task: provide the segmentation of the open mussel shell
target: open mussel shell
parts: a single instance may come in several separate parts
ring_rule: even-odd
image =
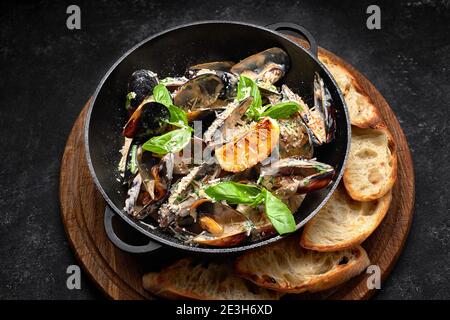
[[[219,114],[205,132],[203,136],[203,141],[208,145],[212,147],[228,142],[228,138],[235,134],[235,128],[242,124],[242,119],[253,101],[253,97],[249,96],[241,101],[234,101],[229,104],[223,112]]]
[[[220,173],[220,167],[216,164],[209,164],[203,161],[203,163],[190,169],[189,173],[177,181],[170,190],[170,195],[167,200],[167,202],[162,205],[158,213],[159,218],[158,219],[159,223],[162,228],[168,227],[173,222],[176,217],[185,217],[189,215],[189,209],[193,203],[198,199],[198,192],[201,185],[206,183],[211,180],[215,179]]]
[[[148,97],[151,96],[154,88],[159,82],[158,79],[157,74],[148,70],[143,69],[135,71],[131,76],[128,85],[128,93],[134,93],[134,98],[130,99],[130,103],[127,107],[130,114]]]
[[[280,48],[274,47],[255,54],[248,57],[233,66],[230,71],[235,74],[246,76],[254,80],[272,84],[275,83],[285,75],[290,66],[290,62],[289,57],[285,51]]]
[[[314,106],[310,109],[303,100],[288,87],[285,85],[282,86],[282,101],[292,101],[296,102],[301,106],[301,110],[299,112],[307,128],[310,133],[311,139],[314,145],[319,146],[325,143],[329,143],[334,138],[335,130],[335,112],[330,94],[319,75],[316,72],[314,79]]]
[[[260,169],[260,176],[263,177],[262,184],[270,190],[275,190],[289,183],[295,183],[297,193],[302,194],[327,187],[331,182],[335,174],[335,171],[333,167],[327,164],[310,159],[311,160],[292,158],[285,158]]]
[[[295,156],[308,159],[312,158],[314,152],[312,143],[309,131],[303,122],[301,117],[298,113],[297,115],[287,119],[279,119],[278,122],[280,129],[279,150],[279,156],[281,159]]]
[[[197,136],[193,136],[190,143],[186,145],[184,149],[174,155],[174,164],[173,175],[179,175],[184,176],[190,173],[193,168],[203,162],[203,152],[206,146],[202,139]]]
[[[146,100],[135,110],[127,122],[123,130],[123,135],[128,138],[140,138],[144,139],[161,133],[165,130],[167,125],[166,121],[168,121],[170,117],[169,111],[164,105],[157,102],[149,101]]]
[[[224,86],[222,79],[217,75],[210,73],[197,76],[193,78],[180,87],[175,94],[174,99],[174,104],[188,112],[206,108],[216,102]]]
[[[189,79],[183,76],[181,77],[168,77],[161,79],[159,83],[162,84],[171,92],[175,91],[188,81]]]
[[[249,236],[251,229],[251,222],[242,214],[231,207],[220,202],[212,202],[207,199],[200,199],[193,203],[190,210],[195,222],[190,226],[184,227],[193,233],[200,231],[200,233],[192,238],[192,242],[204,245],[220,247],[228,247],[237,245]]]
[[[188,69],[188,75],[196,75],[199,71],[203,70],[210,71],[222,71],[229,72],[235,63],[231,61],[213,61],[215,62],[211,62],[203,63],[191,66]]]
[[[141,145],[135,143],[131,146],[127,162],[126,178],[130,183],[126,202],[125,211],[137,219],[142,219],[151,214],[156,219],[157,210],[168,194],[172,179],[173,171],[173,155],[169,154],[160,159],[152,156],[152,154],[143,150]]]
[[[314,107],[311,113],[316,113],[315,118],[322,122],[321,129],[322,130],[314,131],[314,136],[317,144],[329,143],[334,137],[335,132],[336,128],[335,119],[335,112],[332,100],[331,95],[328,89],[325,85],[322,78],[315,72],[314,81]]]
[[[236,206],[236,210],[246,216],[251,223],[252,227],[250,234],[251,241],[255,241],[263,239],[271,236],[277,233],[264,211],[264,207],[265,206],[261,205],[257,207],[253,207],[246,205],[240,205]]]

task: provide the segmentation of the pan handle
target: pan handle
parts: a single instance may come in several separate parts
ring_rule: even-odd
[[[272,24],[266,25],[266,28],[268,28],[278,32],[285,30],[287,31],[291,31],[301,36],[306,39],[310,46],[309,50],[316,58],[318,54],[318,49],[317,44],[314,38],[310,32],[305,28],[304,27],[294,23],[290,22],[279,22]]]
[[[162,247],[162,245],[158,243],[151,240],[146,245],[138,246],[130,245],[124,242],[118,237],[113,228],[112,221],[115,214],[110,207],[106,205],[104,217],[104,225],[106,233],[111,242],[120,249],[126,252],[131,253],[148,253],[158,249]]]

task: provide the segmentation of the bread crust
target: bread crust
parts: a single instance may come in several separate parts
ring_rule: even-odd
[[[370,128],[377,129],[386,128],[386,125],[378,109],[369,96],[344,65],[337,60],[329,58],[319,53],[319,59],[336,79],[343,77],[349,79],[349,83],[344,87],[340,81],[336,81],[343,95],[349,111],[351,124],[361,128]],[[351,99],[354,93],[361,95],[366,100],[365,107],[368,108],[366,116],[358,117],[354,115],[359,106]]]
[[[310,240],[310,235],[314,226],[318,219],[313,218],[306,224],[300,237],[300,245],[304,248],[317,251],[324,252],[331,252],[335,251],[348,249],[356,246],[362,243],[375,231],[382,221],[386,215],[390,206],[392,198],[392,192],[388,192],[386,195],[379,199],[373,201],[379,201],[377,208],[377,213],[376,211],[377,218],[371,229],[363,230],[355,237],[346,241],[340,242],[337,241],[334,245],[327,245],[316,243]],[[344,188],[341,187],[341,192],[346,192]],[[329,201],[333,201],[331,198]],[[318,215],[321,213],[319,211]]]
[[[360,246],[350,249],[354,255],[355,259],[350,260],[346,263],[337,265],[332,270],[305,281],[303,283],[291,284],[287,286],[282,286],[277,282],[271,281],[270,277],[259,277],[256,273],[246,269],[244,266],[244,259],[258,259],[260,255],[265,255],[265,250],[275,245],[284,245],[284,240],[279,243],[276,243],[263,248],[257,249],[238,258],[235,264],[235,270],[240,276],[251,281],[257,285],[268,289],[284,293],[292,293],[315,292],[326,290],[341,284],[353,277],[359,274],[370,265],[370,261],[364,249]],[[301,250],[307,250],[301,248],[295,240],[295,245]],[[296,254],[291,252],[290,252],[290,254]],[[322,253],[325,255],[328,253]]]
[[[190,290],[176,285],[176,280],[174,280],[180,272],[191,272],[192,270],[191,265],[194,260],[190,258],[184,258],[165,268],[161,272],[153,273],[149,273],[143,276],[143,287],[147,290],[162,298],[173,299],[206,300],[219,300],[224,298],[214,294],[213,290],[208,290],[208,288],[199,288],[205,290]],[[267,291],[257,288],[260,290],[265,291],[253,296],[250,294],[245,297],[248,299],[254,298],[270,300],[276,300],[282,297],[280,293]],[[234,272],[231,265],[230,268],[230,274],[226,277],[236,277],[236,281],[247,281],[239,278],[234,274]],[[211,270],[202,270],[202,272],[211,272]],[[239,298],[238,293],[237,292],[235,300]],[[253,286],[250,282],[246,284]],[[226,290],[225,285],[224,286],[224,290]]]

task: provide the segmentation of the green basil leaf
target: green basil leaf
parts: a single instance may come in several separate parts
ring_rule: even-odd
[[[251,79],[244,76],[240,76],[238,85],[237,94],[237,99],[242,100],[250,96],[254,98],[252,103],[247,110],[246,115],[250,118],[254,120],[259,120],[260,116],[263,111],[262,106],[262,100],[260,92],[256,82]]]
[[[164,105],[167,107],[171,106],[173,102],[172,101],[171,95],[167,88],[162,84],[159,84],[154,87],[153,92],[153,97],[155,101]]]
[[[291,101],[287,102],[282,102],[271,106],[262,113],[261,116],[266,116],[270,117],[274,119],[286,119],[296,112],[301,108],[299,104],[295,102]]]
[[[153,137],[146,142],[142,147],[144,150],[163,155],[163,154],[172,153],[180,151],[190,142],[191,138],[191,132],[190,128],[183,128],[181,129],[174,130],[160,136]]]
[[[261,189],[255,186],[242,184],[234,182],[223,182],[208,187],[204,190],[207,195],[217,201],[225,200],[229,204],[245,204],[253,206],[257,206],[259,204],[263,201],[263,197],[261,191]]]
[[[187,115],[182,109],[174,105],[173,104],[170,92],[169,93],[168,89],[161,83],[154,87],[153,94],[153,98],[155,101],[164,105],[168,108],[170,115],[170,119],[168,123],[182,128],[183,127],[188,126],[188,122]]]
[[[134,92],[129,92],[126,97],[125,107],[127,111],[128,110],[131,108],[131,100],[135,99],[136,97],[136,93]]]
[[[279,234],[283,234],[293,232],[296,230],[296,225],[295,220],[292,213],[285,203],[284,203],[270,192],[263,188],[264,197],[265,211],[267,216],[271,222],[275,229]]]
[[[186,112],[180,108],[174,105],[170,105],[166,106],[168,109],[170,114],[170,118],[169,123],[175,125],[179,127],[183,127],[188,126],[188,121]]]

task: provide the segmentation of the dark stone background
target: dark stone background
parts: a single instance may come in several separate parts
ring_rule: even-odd
[[[177,2],[123,1],[70,1],[72,3],[36,1],[31,4],[0,4],[0,86],[1,90],[0,137],[1,150],[0,185],[0,299],[83,299],[102,298],[101,294],[89,280],[83,277],[82,290],[69,291],[66,287],[66,267],[76,261],[67,240],[59,215],[58,186],[60,162],[66,140],[74,120],[106,71],[127,49],[148,36],[176,25],[198,20],[217,19],[245,21],[262,25],[282,20],[298,22],[308,28],[320,44],[351,63],[374,83],[395,111],[410,143],[415,165],[417,193],[415,215],[409,238],[396,266],[376,299],[429,299],[450,298],[450,230],[448,193],[449,187],[449,117],[450,1],[317,1],[265,1],[245,0]],[[71,3],[79,4],[82,12],[82,30],[70,32],[66,27],[66,8]],[[369,31],[366,27],[366,9],[369,4],[379,4],[382,12],[382,30]]]

